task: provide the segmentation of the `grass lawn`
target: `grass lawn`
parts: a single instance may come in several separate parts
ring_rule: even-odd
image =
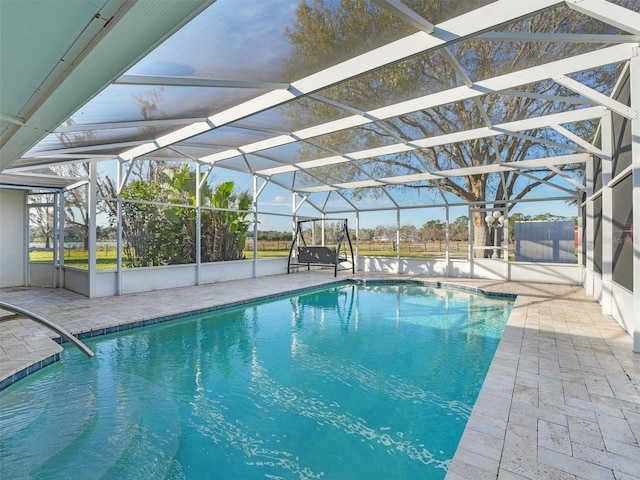
[[[83,269],[88,269],[88,252],[82,249],[74,248],[65,248],[64,253],[64,262],[65,266],[73,267]],[[97,256],[96,261],[98,270],[103,270],[116,269],[117,264],[116,255],[116,249],[113,247],[100,247],[97,252]],[[32,251],[30,254],[30,261],[34,263],[51,263],[53,259],[53,252],[49,251]]]
[[[67,248],[64,252],[64,262],[65,266],[73,267],[83,269],[88,269],[88,252],[84,250],[76,248]],[[117,265],[116,250],[114,247],[100,247],[97,253],[97,257],[96,261],[98,270],[115,270]],[[32,251],[30,254],[30,261],[34,263],[51,263],[53,259],[53,251]],[[400,251],[403,258],[444,258],[444,253],[411,251]],[[278,258],[287,257],[289,253],[289,248],[284,249],[267,249],[258,251],[258,258]],[[393,249],[385,250],[376,249],[372,250],[360,247],[360,256],[372,256],[395,257],[396,253]],[[247,259],[253,258],[253,250],[246,250],[245,255]]]

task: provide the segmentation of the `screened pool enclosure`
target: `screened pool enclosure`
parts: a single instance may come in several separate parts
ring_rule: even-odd
[[[1,285],[61,287],[95,297],[286,273],[290,247],[299,220],[316,219],[306,237],[319,246],[335,244],[338,230],[329,218],[347,218],[357,271],[476,278],[582,285],[635,339],[635,351],[640,351],[640,289],[640,195],[640,3],[636,0],[500,0],[234,1],[229,0],[147,1],[103,0],[99,2],[45,2],[35,11],[28,2],[4,1],[0,7]]]

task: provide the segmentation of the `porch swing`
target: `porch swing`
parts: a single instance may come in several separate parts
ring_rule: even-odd
[[[329,219],[315,218],[297,221],[296,231],[290,248],[288,261],[287,274],[297,270],[302,266],[306,266],[309,271],[311,267],[330,268],[334,268],[334,277],[339,269],[345,270],[350,267],[339,268],[341,264],[346,263],[350,261],[352,273],[355,273],[355,265],[353,249],[348,230],[347,219]],[[319,221],[323,222],[336,220],[341,222],[337,232],[337,241],[335,247],[311,245],[308,245],[304,237],[303,227],[305,223],[313,222],[312,227],[315,228],[315,222]],[[348,252],[342,248],[346,241],[349,247]]]

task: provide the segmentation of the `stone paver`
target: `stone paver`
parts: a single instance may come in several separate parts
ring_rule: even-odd
[[[447,475],[447,480],[482,479],[520,480],[525,479],[617,479],[640,480],[640,354],[632,353],[632,339],[612,318],[601,314],[599,304],[586,297],[582,287],[507,282],[492,280],[429,278],[398,276],[404,279],[420,279],[469,285],[490,291],[518,294],[512,313]],[[99,334],[124,322],[139,322],[315,286],[337,280],[325,273],[301,272],[293,275],[283,275],[91,300],[68,291],[57,289],[21,288],[0,289],[0,300],[23,307],[45,316],[75,334]],[[13,381],[56,360],[62,348],[73,348],[67,344],[59,345],[51,340],[54,335],[35,323],[23,320],[0,322],[0,382]],[[356,278],[395,278],[391,275],[357,274]]]

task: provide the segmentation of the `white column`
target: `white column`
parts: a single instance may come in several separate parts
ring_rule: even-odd
[[[359,253],[359,245],[360,233],[359,231],[360,227],[360,223],[359,210],[354,213],[356,214],[355,219],[355,232],[356,236],[355,241],[355,258],[354,260],[356,265],[355,266],[356,271],[358,271]]]
[[[58,220],[59,224],[58,231],[58,243],[57,247],[58,255],[57,260],[58,260],[57,282],[53,285],[64,289],[64,227],[65,221],[64,198],[64,192],[58,192]]]
[[[196,163],[195,200],[196,205],[195,226],[195,251],[196,273],[196,285],[201,285],[201,201],[201,168],[200,163]]]
[[[296,199],[297,195],[294,191],[292,194],[292,231],[294,236],[296,234],[297,224],[297,210]]]
[[[473,239],[474,235],[473,228],[473,222],[472,217],[473,213],[471,203],[468,206],[468,255],[469,269],[468,278],[473,278],[474,274],[474,253],[473,249],[474,245]]]
[[[450,210],[448,205],[446,205],[445,210],[446,214],[445,219],[446,226],[445,235],[446,246],[445,253],[445,260],[446,264],[445,271],[445,276],[448,277],[450,276]]]
[[[23,262],[24,268],[23,270],[24,286],[31,286],[30,271],[30,205],[30,196],[28,192],[24,192],[24,197],[23,224],[23,240],[24,248]]]
[[[401,222],[400,213],[400,209],[397,209],[397,218],[396,241],[396,249],[397,269],[397,273],[403,273],[401,264],[400,249],[400,232]]]
[[[591,155],[586,165],[585,173],[586,197],[585,214],[586,216],[585,231],[581,233],[586,237],[586,248],[585,278],[585,294],[593,298],[594,292],[593,284],[594,256],[594,204],[592,199],[594,182],[594,170],[595,166],[594,157]]]
[[[96,193],[97,187],[97,161],[90,161],[89,168],[90,180],[89,184],[88,205],[89,218],[88,237],[88,263],[89,285],[89,298],[94,298],[96,295],[97,270],[96,265],[96,225],[97,197]]]
[[[123,295],[122,280],[123,273],[122,262],[122,254],[123,244],[122,240],[123,232],[122,225],[123,221],[122,198],[122,163],[117,159],[116,183],[117,187],[117,203],[116,207],[117,209],[116,242],[117,256],[116,260],[117,264],[116,277],[116,295]]]
[[[601,121],[601,136],[602,150],[609,158],[602,158],[602,223],[602,298],[601,303],[602,309],[602,313],[606,315],[611,315],[612,309],[612,273],[613,251],[613,227],[612,216],[613,210],[612,193],[612,189],[606,186],[611,181],[612,175],[612,158],[614,149],[612,125],[612,116],[611,112],[607,110]]]
[[[255,175],[253,175],[253,200],[252,204],[253,222],[253,254],[252,277],[256,278],[257,274],[258,238],[258,209],[257,205],[259,193],[258,188],[258,177]]]
[[[513,205],[505,203],[501,209],[503,216],[503,225],[501,229],[502,239],[502,250],[504,270],[503,271],[503,275],[506,280],[511,280],[510,273],[509,250],[509,227],[508,212]]]
[[[54,288],[58,287],[56,271],[58,267],[57,263],[58,261],[59,239],[60,212],[59,205],[59,197],[63,194],[62,191],[57,191],[54,195],[52,205],[53,211],[53,215],[52,219],[53,223],[53,232],[52,239],[53,243],[52,260],[52,284]]]
[[[636,47],[630,60],[631,109],[633,116],[631,123],[632,164],[633,168],[632,178],[633,186],[632,196],[633,214],[633,299],[635,316],[633,322],[633,328],[634,352],[640,353],[640,310],[640,48]]]

